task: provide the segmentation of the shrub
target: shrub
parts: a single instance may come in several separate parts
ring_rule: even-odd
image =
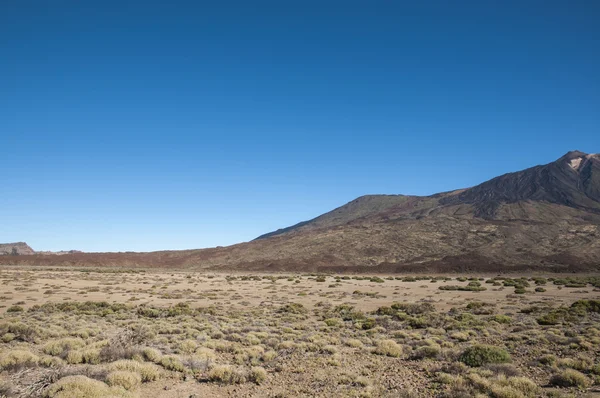
[[[153,364],[134,361],[135,360],[120,360],[110,364],[108,368],[113,371],[123,371],[134,372],[140,375],[141,381],[146,382],[154,381],[160,378],[160,368]]]
[[[32,367],[36,366],[39,360],[37,356],[30,352],[25,350],[11,350],[0,355],[0,370],[16,370],[28,367]]]
[[[117,389],[111,388],[104,383],[87,377],[82,375],[64,377],[53,384],[44,392],[44,397],[49,398],[93,398],[116,397],[127,397],[128,395],[120,388]]]
[[[430,346],[426,346],[420,347],[416,349],[412,356],[415,359],[420,359],[429,358],[431,359],[436,358],[440,355],[441,351],[441,348],[437,345],[434,345]]]
[[[225,384],[238,384],[246,382],[246,376],[244,372],[230,365],[220,365],[214,367],[209,371],[208,376],[209,380]]]
[[[469,291],[478,292],[487,290],[488,289],[482,286],[469,286],[449,285],[443,285],[438,287],[439,290],[448,290],[465,291]]]
[[[541,316],[541,317],[537,318],[537,323],[540,325],[556,325],[561,323],[563,319],[563,318],[562,314],[556,311],[555,311],[548,313]]]
[[[357,339],[349,339],[344,342],[344,343],[346,346],[356,348],[362,348],[363,346],[363,342]]]
[[[575,302],[571,305],[572,310],[573,309],[581,309],[585,311],[586,312],[591,312],[600,313],[600,300],[579,300]]]
[[[20,306],[16,305],[10,307],[5,311],[9,313],[18,312],[23,312],[24,310],[24,308]]]
[[[558,361],[556,356],[552,355],[548,354],[550,355],[545,355],[539,358],[538,361],[540,364],[552,366],[556,364],[557,362]]]
[[[376,325],[376,320],[373,318],[369,318],[365,320],[364,321],[361,326],[363,330],[368,330],[374,328]]]
[[[486,345],[476,345],[469,347],[463,352],[459,358],[460,361],[471,367],[477,367],[489,364],[510,362],[511,359],[509,353],[503,349],[498,347]]]
[[[216,355],[214,351],[212,349],[204,347],[199,347],[196,351],[194,356],[196,359],[208,361],[212,361],[216,359]]]
[[[88,348],[90,349],[85,349],[81,351],[82,358],[82,362],[88,364],[96,364],[100,363],[100,349],[96,348]]]
[[[156,363],[160,362],[160,361],[162,357],[162,353],[158,350],[153,348],[147,347],[141,351],[144,358],[149,361]]]
[[[253,383],[259,384],[263,383],[266,379],[267,378],[267,374],[266,370],[262,367],[254,367],[250,370],[249,377],[250,381],[255,382]]]
[[[264,362],[269,362],[275,359],[278,355],[278,353],[277,352],[273,350],[269,350],[262,355],[261,360]]]
[[[37,363],[41,366],[46,367],[60,367],[64,366],[64,362],[61,358],[52,356],[41,356],[39,362]],[[0,397],[2,396],[1,394]]]
[[[461,332],[455,332],[450,335],[451,338],[464,342],[469,340],[469,336],[467,333]]]
[[[507,377],[513,377],[520,376],[520,372],[518,368],[511,364],[507,363],[501,363],[497,364],[490,364],[486,365],[485,369],[491,371],[495,375],[501,375]]]
[[[183,372],[185,369],[185,367],[179,358],[175,356],[171,355],[166,355],[168,356],[163,356],[160,361],[160,363],[165,369],[179,372]]]
[[[435,307],[430,303],[393,303],[390,307],[394,310],[403,312],[407,314],[412,315],[423,314],[433,312],[435,311]]]
[[[160,317],[162,313],[159,309],[139,306],[137,310],[137,314],[140,316],[150,318],[158,318]]]
[[[8,343],[16,338],[16,335],[13,333],[4,333],[6,334],[2,335],[2,340],[4,343]]]
[[[113,337],[107,345],[103,346],[100,352],[100,359],[104,362],[111,362],[122,359],[130,359],[139,355],[141,355],[138,345],[148,339],[152,338],[153,334],[147,327],[140,327],[138,328],[125,330]],[[168,309],[181,308],[179,304],[184,304],[180,303]]]
[[[529,379],[525,377],[510,377],[503,383],[501,378],[500,383],[502,384],[507,384],[527,397],[535,398],[540,396],[540,387],[536,383]],[[502,398],[500,395],[498,398]],[[520,394],[516,396],[521,396]]]
[[[327,326],[334,327],[339,327],[343,325],[341,319],[337,318],[328,318],[324,320],[324,321]]]
[[[574,387],[585,388],[591,385],[591,380],[582,373],[576,370],[572,369],[567,369],[562,372],[554,375],[550,378],[550,384],[555,386],[564,387]]]
[[[189,340],[187,340],[182,341],[179,345],[179,350],[181,353],[190,354],[194,352],[195,352],[198,347],[198,345],[196,341],[187,339]]]
[[[388,356],[393,357],[398,357],[402,355],[403,351],[401,345],[397,344],[394,340],[387,339],[378,341],[376,347],[374,351],[375,354]]]
[[[283,313],[300,314],[304,314],[308,311],[302,304],[298,303],[290,303],[281,307],[278,311],[278,312]]]
[[[59,340],[51,341],[45,344],[43,348],[43,352],[49,355],[58,356],[67,356],[68,351],[81,348],[86,344],[82,339],[78,338],[64,338]]]
[[[73,350],[72,350],[67,353],[66,358],[65,358],[67,363],[72,364],[79,364],[83,362],[83,355],[81,351]]]
[[[512,321],[511,317],[510,317],[506,315],[496,315],[492,317],[491,316],[490,320],[502,324],[510,324]]]
[[[365,319],[365,315],[361,310],[356,310],[353,306],[346,304],[341,305],[337,306],[333,309],[344,321],[359,321]]]
[[[106,378],[106,381],[109,386],[118,386],[122,387],[126,390],[130,391],[139,388],[141,381],[141,377],[137,372],[123,371],[114,371],[108,374]]]

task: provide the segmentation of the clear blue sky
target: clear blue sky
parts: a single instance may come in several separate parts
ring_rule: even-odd
[[[198,248],[247,241],[263,233],[314,217],[366,193],[429,194],[473,185],[497,175],[554,160],[572,148],[592,153],[600,150],[600,4],[596,0],[551,1],[390,1],[151,1],[4,0],[0,2],[0,182],[0,242],[26,241],[36,250],[80,249],[90,251],[111,251]]]

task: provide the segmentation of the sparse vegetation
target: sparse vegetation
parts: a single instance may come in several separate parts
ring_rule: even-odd
[[[437,397],[487,396],[492,397],[549,397],[557,391],[575,395],[600,381],[600,368],[593,354],[600,349],[600,306],[593,293],[570,293],[565,289],[580,279],[532,279],[495,277],[486,280],[468,275],[453,283],[446,277],[381,277],[328,275],[324,278],[335,286],[315,282],[320,275],[249,275],[204,277],[200,274],[156,275],[149,273],[76,273],[103,285],[86,288],[69,288],[68,282],[51,284],[40,289],[40,295],[52,289],[52,299],[38,305],[24,299],[28,293],[11,298],[0,321],[0,368],[5,376],[2,387],[14,395],[32,382],[41,397],[131,397],[160,395],[156,381],[200,383],[210,390],[230,385],[242,392],[272,390],[284,380],[300,377],[305,381],[285,387],[297,395],[311,395],[311,385],[319,385],[324,395],[385,396],[393,378],[409,380],[410,389],[392,388],[394,396]],[[118,298],[122,301],[72,301],[80,290]],[[514,296],[515,285],[529,290],[528,285],[545,288],[552,301],[537,297],[534,292]],[[478,289],[484,284],[490,289],[482,296],[473,296],[470,291],[437,289],[447,285]],[[159,301],[154,305],[129,299],[146,295]],[[133,278],[135,288],[120,282],[123,277]],[[21,371],[39,378],[25,383]],[[36,276],[8,282],[20,286]],[[23,311],[7,312],[11,305],[23,306]],[[202,279],[202,289],[191,288]]]
[[[503,349],[498,347],[487,345],[474,345],[464,350],[459,359],[468,366],[477,367],[489,364],[505,363],[510,361],[510,354]]]

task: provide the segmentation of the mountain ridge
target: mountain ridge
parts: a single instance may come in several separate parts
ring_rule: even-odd
[[[362,196],[325,214],[303,222],[262,235],[255,239],[262,239],[287,233],[314,224],[323,219],[330,219],[334,213],[341,211],[364,198],[395,197],[401,197],[406,202],[434,203],[437,198],[437,205],[441,207],[457,205],[471,205],[475,207],[474,216],[493,220],[501,204],[505,203],[509,204],[527,200],[545,201],[583,209],[600,214],[600,158],[599,154],[589,154],[579,151],[570,151],[554,162],[548,164],[535,166],[519,171],[507,173],[489,180],[470,188],[460,189],[426,196],[406,195],[370,195]],[[585,183],[592,186],[589,190],[593,196],[590,201],[587,196],[573,193],[578,191],[577,186]],[[555,191],[547,192],[539,187],[551,187],[557,183],[561,185]],[[506,180],[516,180],[510,190],[506,188]],[[398,201],[385,210],[402,205],[402,201]],[[593,184],[588,183],[592,177],[592,168],[595,168]],[[580,159],[576,168],[570,163],[576,159]],[[583,182],[576,179],[574,172],[583,178]],[[362,213],[377,212],[363,209]],[[554,178],[558,183],[548,182]]]
[[[473,187],[426,196],[396,195],[365,195],[312,219],[262,235],[255,240],[226,247],[196,250],[137,253],[76,253],[57,256],[32,255],[28,256],[4,256],[0,262],[6,264],[9,257],[14,264],[43,265],[180,267],[204,270],[375,272],[452,272],[472,271],[503,272],[528,270],[580,272],[600,270],[600,156],[572,150],[553,162],[498,176]]]

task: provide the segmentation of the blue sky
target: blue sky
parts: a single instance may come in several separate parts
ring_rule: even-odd
[[[361,195],[377,193],[430,194],[476,184],[497,175],[554,160],[571,149],[600,152],[600,3],[592,0],[556,1],[237,1],[80,1],[8,0],[0,2],[0,171],[0,242],[26,241],[36,250],[136,251],[209,247],[236,243],[326,212]]]

